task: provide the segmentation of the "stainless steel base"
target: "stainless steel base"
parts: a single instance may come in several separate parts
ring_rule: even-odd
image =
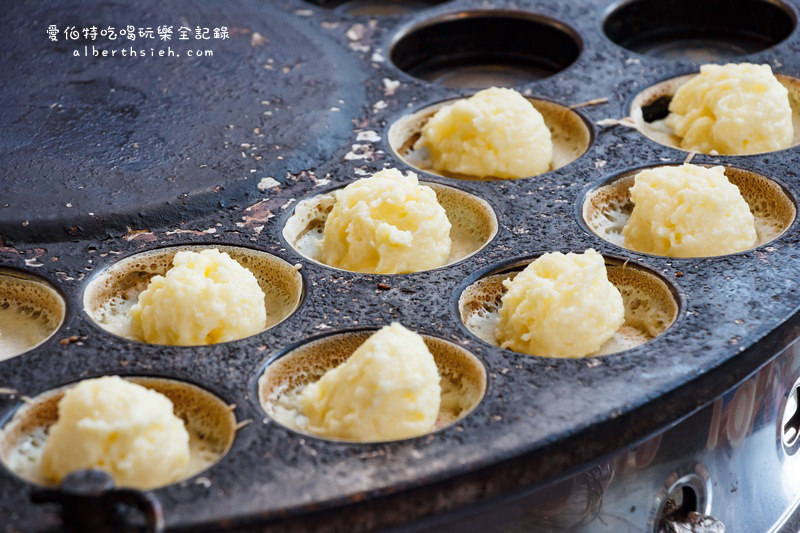
[[[679,520],[692,511],[713,516],[730,532],[796,532],[800,523],[798,508],[800,501],[800,418],[797,397],[800,380],[800,340],[796,340],[775,358],[729,392],[663,432],[602,462],[546,486],[534,488],[402,528],[406,531],[428,531],[446,526],[448,531],[473,531],[536,532],[569,531],[598,533],[661,532],[670,518]],[[712,531],[698,527],[684,531]]]

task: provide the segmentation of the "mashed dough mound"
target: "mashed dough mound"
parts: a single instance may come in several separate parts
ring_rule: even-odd
[[[508,292],[502,297],[496,336],[502,347],[532,355],[558,357],[583,357],[596,352],[624,324],[624,307],[621,293],[608,279],[603,257],[592,248],[581,254],[553,252],[545,254],[530,264],[512,280],[503,281]]]
[[[425,146],[430,153],[433,166],[437,170],[479,177],[517,178],[546,173],[550,168],[553,156],[553,146],[550,132],[541,114],[521,95],[512,89],[491,88],[479,92],[472,96],[441,108],[424,126],[417,147]]]
[[[173,414],[173,406],[169,399],[159,393],[115,376],[83,381],[66,391],[58,405],[58,421],[51,427],[42,456],[42,473],[57,482],[72,471],[91,468],[104,470],[112,475],[117,485],[145,489],[166,485],[182,477],[189,463],[189,437],[182,420]]]
[[[170,345],[203,345],[240,339],[262,331],[266,324],[265,296],[253,274],[227,254],[216,249],[207,249],[199,252],[181,251],[175,254],[172,266],[164,276],[154,276],[131,310],[132,327],[135,335],[146,342]]]
[[[729,182],[721,166],[709,168],[688,164],[679,166],[667,166],[643,170],[635,176],[635,184],[629,191],[635,207],[623,230],[626,247],[642,252],[675,257],[692,257],[715,256],[747,250],[757,242],[754,217],[737,187]]]
[[[670,113],[665,122],[681,140],[680,144],[682,148],[703,153],[716,152],[720,154],[737,155],[761,153],[789,147],[793,140],[792,112],[787,90],[774,76],[769,65],[744,64],[710,65],[701,65],[700,74],[679,88],[669,106]]]
[[[300,395],[300,404],[303,412],[309,419],[308,428],[314,433],[327,437],[363,441],[393,440],[418,436],[433,429],[439,412],[441,391],[439,373],[433,357],[420,335],[408,330],[398,323],[393,323],[372,335],[342,364],[330,370],[318,381],[307,386]]]
[[[375,173],[372,177],[357,180],[335,194],[335,204],[326,220],[320,255],[322,262],[335,267],[359,272],[389,274],[415,272],[439,267],[446,263],[451,250],[450,223],[444,209],[438,202],[435,192],[429,187],[420,185],[415,174],[402,175],[397,169],[387,169]]]

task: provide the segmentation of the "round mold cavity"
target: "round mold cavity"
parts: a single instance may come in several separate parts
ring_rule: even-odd
[[[551,76],[565,69],[575,62],[582,49],[582,40],[576,32],[561,22],[532,13],[508,10],[475,10],[450,13],[429,19],[404,29],[394,39],[390,48],[390,59],[399,69],[416,78],[453,88],[484,88],[493,86],[512,87]]]
[[[668,282],[648,269],[619,258],[604,256],[609,281],[621,292],[625,310],[625,322],[618,332],[597,351],[588,357],[608,355],[637,347],[660,335],[672,325],[678,316],[679,308],[677,293]],[[495,333],[502,298],[507,291],[502,282],[512,279],[539,255],[514,261],[505,266],[493,268],[482,275],[464,289],[458,300],[458,310],[462,323],[475,336],[494,346],[500,345]]]
[[[64,299],[50,284],[36,277],[13,270],[0,268],[0,361],[20,355],[42,344],[54,334],[64,321],[66,309]]]
[[[727,166],[724,173],[731,183],[737,186],[755,218],[757,241],[753,248],[762,246],[780,237],[791,225],[795,220],[797,211],[793,200],[781,185],[763,175],[746,170]],[[589,229],[600,238],[620,247],[636,251],[625,246],[622,230],[629,219],[634,206],[630,198],[630,188],[635,184],[635,175],[646,168],[656,168],[662,166],[680,166],[677,164],[659,165],[632,170],[612,178],[604,184],[588,192],[584,198],[581,211],[582,220]],[[708,167],[713,165],[701,165]]]
[[[446,0],[305,0],[308,2],[317,6],[326,8],[342,14],[353,16],[386,16],[407,14],[417,12],[445,2]]]
[[[229,451],[235,438],[236,421],[232,406],[227,404],[215,395],[193,384],[173,379],[149,377],[125,377],[125,379],[161,393],[173,403],[174,414],[183,420],[190,437],[190,461],[182,480],[191,477],[211,467]],[[44,486],[54,485],[54,480],[45,478],[41,472],[41,458],[50,427],[58,420],[58,403],[72,384],[45,392],[24,403],[6,420],[0,433],[0,460],[7,469],[27,481]]]
[[[630,109],[630,117],[636,129],[644,135],[657,143],[686,152],[680,145],[680,139],[666,123],[665,120],[669,113],[669,106],[674,95],[681,86],[698,74],[689,74],[666,80],[649,87],[641,92],[633,99]],[[800,145],[800,79],[776,73],[777,80],[787,89],[792,113],[792,121],[794,129],[794,135],[792,146]],[[739,157],[734,154],[729,157]]]
[[[275,357],[264,369],[258,380],[258,395],[260,405],[273,420],[290,429],[307,435],[329,440],[337,440],[310,433],[303,425],[303,418],[297,410],[297,397],[305,386],[318,380],[329,370],[345,362],[360,345],[377,330],[360,330],[336,333],[316,338],[290,347]],[[434,358],[441,378],[441,404],[434,431],[443,429],[464,418],[476,408],[484,396],[487,382],[486,371],[479,359],[463,348],[437,337],[421,335]]]
[[[113,334],[133,340],[144,342],[136,337],[131,328],[130,308],[138,301],[139,294],[145,290],[151,278],[156,275],[164,275],[172,265],[174,254],[184,250],[197,251],[214,248],[227,254],[253,273],[265,295],[265,305],[267,313],[267,324],[265,330],[271,328],[287,318],[298,308],[303,296],[303,280],[298,267],[268,253],[243,247],[220,245],[181,245],[145,251],[123,259],[101,272],[91,280],[84,291],[83,302],[85,312],[101,328]]]
[[[790,8],[778,1],[772,0],[705,0],[701,2],[690,0],[674,0],[667,2],[660,0],[633,0],[621,2],[611,9],[603,24],[604,33],[615,43],[634,52],[663,59],[680,59],[701,62],[716,62],[761,51],[780,42],[790,35],[797,23]]]
[[[589,148],[593,140],[592,130],[580,114],[569,108],[548,100],[527,98],[535,109],[541,113],[551,134],[553,145],[553,160],[548,171],[559,169],[581,157]],[[392,124],[388,132],[388,142],[394,153],[407,164],[420,171],[454,179],[474,180],[500,179],[489,177],[479,177],[434,170],[429,153],[425,146],[415,147],[425,125],[438,110],[458,100],[454,99],[429,106],[402,117]]]
[[[478,252],[492,240],[498,231],[498,222],[494,211],[488,203],[474,195],[452,187],[428,182],[420,183],[433,189],[452,226],[450,233],[452,248],[446,266],[465,259]],[[283,237],[296,251],[309,260],[323,264],[318,257],[326,220],[335,203],[335,190],[303,200],[298,203],[283,229]]]

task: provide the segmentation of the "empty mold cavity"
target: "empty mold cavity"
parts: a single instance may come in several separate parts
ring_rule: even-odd
[[[236,430],[236,421],[232,407],[210,392],[191,384],[173,379],[146,377],[125,377],[130,381],[161,393],[172,402],[174,414],[183,420],[190,437],[190,461],[182,479],[191,477],[209,468],[227,453],[233,442]],[[41,485],[53,485],[54,481],[43,476],[41,469],[41,460],[50,427],[58,421],[58,403],[70,385],[45,392],[22,404],[5,424],[0,432],[0,459],[5,467],[27,481]]]
[[[512,87],[553,75],[567,68],[578,58],[583,44],[577,33],[558,21],[526,12],[501,10],[485,11],[478,10],[451,13],[432,18],[403,30],[394,38],[389,57],[399,69],[416,78],[454,88],[484,88],[492,86]]]
[[[53,335],[63,322],[65,315],[65,302],[59,293],[46,282],[32,276],[7,269],[0,269],[0,361],[19,355],[32,349],[44,342]]]
[[[464,259],[476,253],[492,240],[498,229],[497,219],[491,206],[483,200],[471,194],[455,188],[433,183],[420,183],[433,189],[439,203],[445,210],[448,219],[452,225],[450,235],[452,242],[451,252],[446,264],[450,264]],[[283,230],[283,235],[287,242],[299,253],[310,260],[321,263],[319,256],[326,219],[335,204],[334,191],[309,198],[298,203]]]
[[[247,248],[219,245],[185,245],[158,249],[140,253],[121,260],[100,273],[88,284],[83,297],[84,310],[97,325],[111,333],[138,341],[132,330],[130,312],[131,307],[137,303],[139,294],[146,289],[151,278],[156,275],[163,275],[171,268],[174,255],[181,250],[200,251],[204,249],[215,248],[227,254],[253,273],[265,295],[264,303],[267,317],[266,330],[288,318],[298,307],[303,297],[303,281],[297,267],[271,254]]]
[[[276,357],[264,370],[258,381],[258,391],[260,404],[271,418],[283,426],[302,433],[309,434],[305,424],[305,418],[299,411],[298,398],[305,386],[318,380],[329,370],[345,362],[360,345],[376,331],[369,330],[333,334],[318,338],[289,349]],[[486,372],[482,363],[468,351],[450,342],[431,336],[423,335],[423,339],[434,358],[441,378],[441,404],[434,431],[440,430],[464,418],[480,403],[486,388]],[[314,435],[324,439],[324,435]]]
[[[662,334],[677,318],[679,307],[675,292],[663,278],[645,268],[616,258],[605,257],[608,279],[621,293],[625,310],[625,320],[618,332],[591,356],[606,355],[637,347]],[[460,318],[467,329],[480,339],[497,347],[502,343],[495,335],[502,298],[507,291],[502,282],[512,279],[532,261],[534,257],[521,260],[511,265],[486,274],[468,286],[461,294],[458,303]]]
[[[401,15],[416,12],[445,2],[447,0],[306,0],[310,3],[322,7],[333,10],[338,13],[354,16],[378,16]]]
[[[528,98],[532,106],[542,114],[546,125],[551,133],[553,145],[553,158],[549,171],[563,167],[577,159],[587,151],[592,141],[592,132],[584,119],[576,112],[564,106],[547,100]],[[443,107],[457,100],[450,100],[432,105],[400,118],[389,128],[388,141],[395,154],[407,164],[421,171],[455,179],[482,180],[488,178],[452,173],[433,169],[429,151],[424,147],[415,148],[424,127],[434,114]]]
[[[777,0],[672,0],[668,2],[661,0],[633,0],[620,2],[610,11],[603,24],[604,33],[615,43],[634,52],[665,59],[681,59],[711,63],[761,51],[778,43],[790,35],[796,22],[791,10]]]
[[[669,108],[672,98],[680,87],[694,77],[696,73],[666,80],[650,87],[639,93],[632,101],[630,112],[630,117],[637,130],[655,142],[676,149],[685,151],[680,145],[680,139],[667,124],[665,120],[669,113]],[[800,79],[784,75],[776,74],[778,81],[787,88],[792,114],[792,120],[794,131],[793,146],[800,144]]]
[[[769,243],[779,237],[791,226],[796,216],[796,207],[794,202],[782,186],[767,177],[751,171],[730,167],[726,167],[725,174],[730,182],[736,186],[749,206],[754,217],[757,237],[756,247]],[[636,174],[645,169],[636,169],[615,177],[586,194],[582,207],[582,217],[584,222],[591,231],[604,240],[621,247],[626,248],[622,231],[630,216],[634,206],[630,197],[630,188],[634,185]]]

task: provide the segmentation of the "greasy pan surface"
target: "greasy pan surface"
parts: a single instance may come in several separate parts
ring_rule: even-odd
[[[699,62],[657,59],[627,51],[605,38],[600,24],[608,2],[454,0],[414,14],[377,18],[351,17],[299,1],[147,2],[135,3],[67,2],[7,5],[0,25],[6,44],[0,56],[5,81],[0,92],[0,180],[0,264],[43,277],[60,290],[68,301],[65,323],[49,341],[23,355],[0,363],[0,385],[29,396],[85,378],[108,374],[163,376],[193,382],[237,405],[236,420],[252,420],[239,431],[230,453],[201,476],[155,491],[164,507],[168,527],[233,525],[291,517],[315,525],[366,527],[400,522],[548,479],[645,437],[701,407],[757,369],[800,331],[797,221],[776,241],[746,253],[706,259],[667,259],[626,251],[598,238],[579,222],[584,193],[611,177],[636,167],[685,160],[686,153],[656,144],[629,128],[595,126],[596,121],[626,116],[630,100],[642,89],[666,78],[697,71]],[[568,106],[604,97],[608,103],[578,109],[594,130],[594,143],[580,159],[546,175],[513,181],[463,181],[425,174],[424,180],[457,187],[486,200],[495,210],[500,227],[494,241],[468,260],[427,272],[397,276],[364,275],[339,271],[306,260],[283,241],[281,231],[296,202],[388,165],[406,169],[385,142],[389,125],[403,114],[471,91],[446,88],[407,76],[388,61],[391,40],[404,25],[440,14],[487,7],[527,11],[568,23],[582,39],[582,53],[570,67],[550,77],[517,86],[521,91]],[[395,319],[417,331],[449,340],[471,351],[487,366],[488,388],[481,405],[460,423],[429,436],[400,442],[363,445],[328,442],[297,434],[271,421],[258,406],[256,379],[267,361],[299,340],[352,328],[378,327]],[[573,360],[530,357],[493,347],[470,335],[458,318],[457,301],[464,286],[509,262],[553,250],[589,248],[645,266],[673,284],[681,307],[675,325],[645,346],[605,357]],[[91,277],[127,254],[187,242],[255,247],[302,266],[306,294],[296,313],[275,327],[250,338],[221,345],[189,348],[153,346],[116,337],[96,327],[82,310],[82,293]],[[72,58],[72,50],[91,42],[48,42],[46,25],[182,25],[230,28],[231,39],[198,46],[215,50],[215,58]],[[0,523],[22,531],[56,524],[55,510],[28,502],[29,485],[2,468],[0,472]],[[799,147],[747,158],[695,156],[694,163],[729,164],[768,176],[798,197]],[[800,76],[800,33],[795,29],[784,42],[743,59],[772,65],[776,72]],[[307,512],[350,504],[334,523]],[[7,415],[21,403],[20,395],[0,396],[0,416]],[[190,48],[173,39],[173,50]],[[121,39],[105,47],[130,46]]]

